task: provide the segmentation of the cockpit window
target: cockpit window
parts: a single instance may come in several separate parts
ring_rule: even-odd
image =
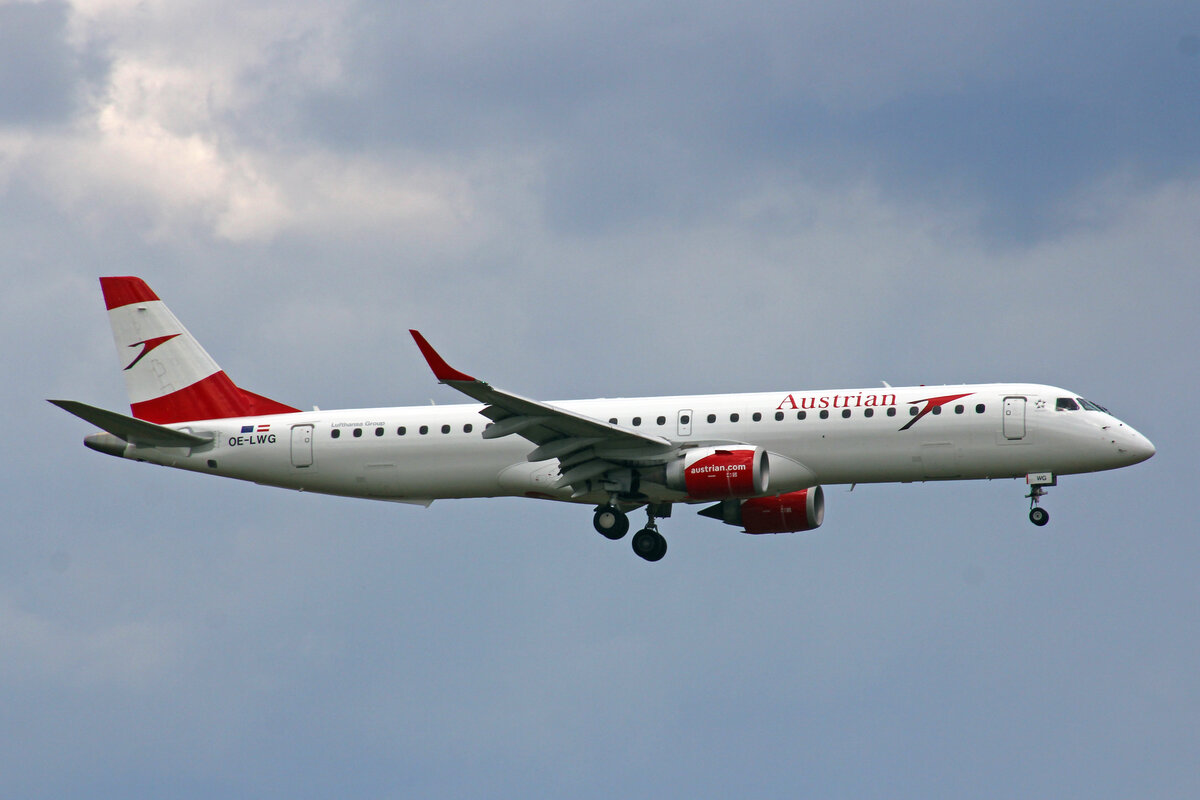
[[[1057,399],[1056,404],[1056,410],[1063,411],[1075,411],[1079,410],[1079,404],[1074,399],[1067,397],[1062,397]]]
[[[1077,398],[1079,403],[1085,410],[1098,411],[1108,413],[1108,410],[1098,404],[1082,398]]]

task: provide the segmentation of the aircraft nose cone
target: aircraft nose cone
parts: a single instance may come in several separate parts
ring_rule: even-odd
[[[1147,438],[1134,430],[1128,429],[1126,435],[1117,439],[1118,450],[1128,459],[1129,464],[1139,463],[1148,459],[1156,453],[1156,448]]]
[[[1155,446],[1144,436],[1137,434],[1136,440],[1131,448],[1132,454],[1136,457],[1138,462],[1146,460],[1153,456],[1156,452]]]

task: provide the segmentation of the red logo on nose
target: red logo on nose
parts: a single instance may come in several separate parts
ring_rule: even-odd
[[[910,405],[917,405],[924,402],[925,406],[910,421],[899,430],[901,431],[906,430],[911,427],[919,420],[931,412],[935,409],[961,398],[968,396],[973,393],[964,393],[937,397],[914,401],[910,401]]]
[[[177,333],[164,336],[156,337],[131,344],[129,347],[136,347],[141,346],[143,349],[128,366],[124,368],[125,371],[129,370],[151,351],[167,341],[181,334]]]

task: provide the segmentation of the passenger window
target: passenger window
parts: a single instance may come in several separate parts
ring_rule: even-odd
[[[353,428],[353,436],[356,438],[360,438],[362,435],[362,428]]]
[[[932,410],[932,414],[936,415],[940,415],[942,410],[941,406],[935,406]]]
[[[610,418],[609,421],[610,424],[615,425],[618,423],[617,418]]]
[[[1068,397],[1066,398],[1058,398],[1056,402],[1056,410],[1061,411],[1071,411],[1080,410],[1078,405],[1074,399]]]
[[[730,416],[730,422],[734,422],[735,423],[739,421],[740,417],[741,416],[737,413],[732,413]]]
[[[784,413],[781,411],[777,411],[775,414],[775,420],[778,421],[782,421],[784,418]]]
[[[964,405],[959,404],[961,405],[956,405],[954,410],[956,414],[960,414],[964,413],[965,409]]]
[[[918,410],[915,405],[910,407],[910,416],[915,416],[918,414]]]
[[[466,433],[471,433],[473,430],[473,425],[468,423],[464,425],[463,432]]]
[[[333,429],[330,434],[331,438],[335,439],[340,437],[340,433],[341,433],[340,429]]]
[[[849,409],[844,409],[842,412],[842,417],[845,418],[850,418],[851,416],[851,410]]]
[[[690,415],[682,415],[679,419],[680,424],[686,425],[690,424]]]
[[[384,428],[382,427],[377,427],[375,430],[375,436],[380,437],[384,435]]]
[[[706,418],[708,423],[713,424],[711,423],[715,423],[716,419],[716,415],[714,414],[709,414]]]
[[[806,411],[801,410],[797,412],[797,419],[801,421],[805,420],[807,416]]]
[[[632,426],[640,426],[643,419],[639,416],[632,417]]]
[[[405,426],[401,426],[397,428],[397,434],[398,436],[402,436],[406,435],[406,428]]]
[[[984,404],[978,404],[974,407],[977,414],[981,414],[985,412],[985,408],[986,408]]]
[[[423,425],[419,427],[419,432],[422,436],[428,434],[429,430],[428,425]]]
[[[752,416],[752,420],[756,422],[761,421],[763,415],[759,412],[754,412]]]
[[[821,410],[819,415],[821,419],[828,419],[829,415],[829,411],[827,410]]]
[[[666,416],[659,416],[656,421],[657,425],[661,426],[666,424]],[[681,419],[681,423],[685,420]]]
[[[893,406],[889,406],[887,410],[887,416],[892,417],[896,416],[896,408]]]
[[[441,432],[444,434],[449,434],[451,430],[451,426],[445,423],[441,428]]]
[[[868,407],[865,408],[863,413],[865,417],[869,418],[873,416],[874,410],[873,408]]]

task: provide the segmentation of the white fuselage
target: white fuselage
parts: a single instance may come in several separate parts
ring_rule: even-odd
[[[1135,430],[1071,392],[1050,386],[1025,384],[961,385],[563,401],[551,405],[683,444],[749,443],[803,464],[823,484],[1025,477],[1032,473],[1072,474],[1116,468],[1143,461],[1155,452],[1153,446]],[[604,492],[583,493],[553,486],[560,476],[557,460],[527,461],[534,445],[516,435],[487,440],[481,436],[489,420],[480,414],[481,404],[302,412],[183,423],[168,426],[213,438],[212,443],[195,449],[128,446],[124,457],[304,491],[425,504],[439,498],[530,496],[592,503],[605,501]],[[668,492],[656,498],[651,490],[651,501],[688,502],[689,498]],[[790,491],[798,486],[768,486],[768,494]]]

